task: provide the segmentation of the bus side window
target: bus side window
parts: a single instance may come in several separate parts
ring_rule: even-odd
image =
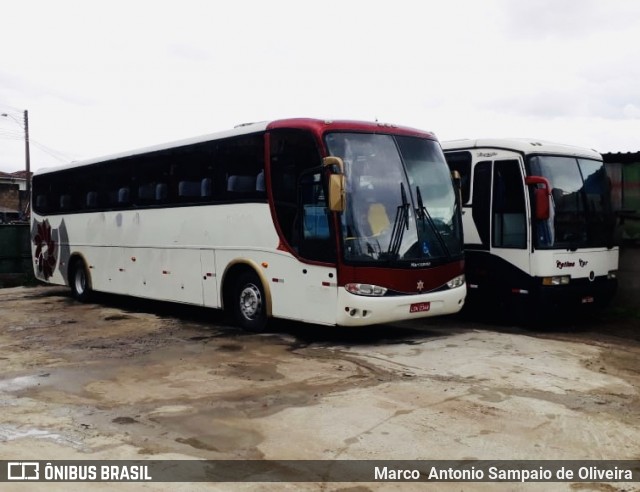
[[[238,201],[252,201],[263,200],[266,195],[264,190],[259,190],[256,185],[258,175],[264,167],[264,134],[253,134],[220,141],[217,148],[216,176],[223,179],[227,200]]]
[[[299,250],[301,256],[308,259],[319,261],[335,261],[335,253],[334,244],[331,238],[329,223],[330,217],[323,186],[321,171],[311,171],[302,175],[299,181],[299,206],[298,215],[301,219],[300,227]]]
[[[524,196],[524,187],[518,160],[494,161],[493,186],[493,246],[507,248],[526,248],[527,233]]]
[[[476,164],[473,176],[473,199],[472,216],[483,245],[487,249],[489,249],[490,241],[490,222],[491,182],[491,161],[484,161]]]
[[[275,130],[270,133],[270,154],[271,190],[273,198],[277,222],[283,238],[295,252],[300,252],[300,245],[303,233],[302,225],[303,219],[299,214],[304,213],[297,200],[302,199],[303,194],[298,194],[301,177],[307,170],[317,168],[321,165],[321,158],[314,139],[309,133],[298,130],[283,130]]]

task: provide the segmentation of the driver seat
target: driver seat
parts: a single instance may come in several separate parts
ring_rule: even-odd
[[[372,203],[369,207],[367,218],[371,231],[374,236],[378,235],[386,229],[388,229],[391,224],[384,205],[380,203]]]

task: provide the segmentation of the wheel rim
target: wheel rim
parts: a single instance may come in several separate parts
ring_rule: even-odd
[[[85,292],[86,288],[86,276],[84,271],[82,268],[78,268],[75,273],[74,280],[74,284],[76,292],[81,295]]]
[[[259,288],[253,284],[247,284],[242,290],[240,294],[239,301],[240,311],[245,318],[249,320],[254,320],[262,313],[262,296]]]

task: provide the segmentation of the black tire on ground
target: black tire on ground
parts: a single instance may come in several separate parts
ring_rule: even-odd
[[[80,302],[85,302],[91,297],[91,289],[88,271],[83,261],[77,258],[71,265],[69,277],[69,283],[73,297]]]
[[[257,332],[263,331],[266,328],[268,319],[266,309],[266,300],[263,286],[258,276],[254,272],[246,271],[238,276],[234,283],[232,302],[232,311],[235,323],[242,328],[248,331]]]

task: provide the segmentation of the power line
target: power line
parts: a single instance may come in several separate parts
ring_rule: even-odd
[[[9,113],[10,112],[14,112],[19,115],[22,114],[23,110],[14,107],[3,103],[0,103],[0,107],[8,108]]]
[[[75,159],[73,155],[51,148],[31,138],[29,143],[36,147],[41,151],[45,153],[59,161],[63,163],[68,163]],[[24,137],[22,134],[11,135],[7,134],[0,130],[0,138],[4,140],[10,140],[23,141]]]
[[[34,144],[38,148],[42,151],[61,162],[67,163],[71,161],[74,157],[69,154],[50,148],[45,145],[31,139],[30,138],[30,143]]]
[[[8,140],[16,140],[20,141],[24,139],[23,138],[22,136],[8,135],[3,135],[0,131],[0,135],[3,139]]]
[[[0,134],[16,136],[19,136],[20,138],[24,138],[24,133],[22,132],[18,132],[11,130],[0,129]]]

